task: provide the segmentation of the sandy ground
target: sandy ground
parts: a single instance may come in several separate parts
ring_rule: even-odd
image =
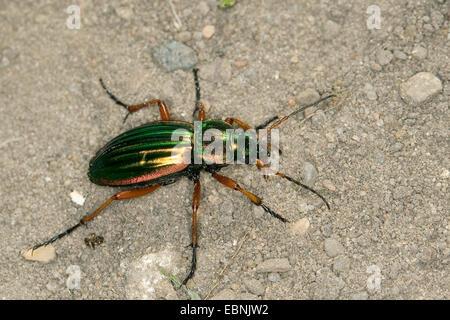
[[[189,270],[192,182],[184,179],[142,198],[115,203],[86,227],[55,243],[57,257],[47,264],[23,260],[19,252],[66,229],[117,191],[92,184],[86,175],[90,159],[98,148],[120,132],[160,117],[156,108],[143,110],[122,121],[126,111],[109,100],[98,81],[101,76],[111,91],[127,103],[138,103],[153,97],[166,100],[173,118],[191,120],[194,103],[194,87],[191,70],[168,72],[153,59],[152,50],[168,38],[182,41],[195,52],[200,67],[202,96],[211,106],[207,117],[221,119],[231,115],[255,126],[274,114],[284,115],[295,109],[288,102],[302,103],[306,89],[340,93],[305,122],[300,115],[280,126],[282,157],[279,170],[299,179],[312,172],[309,182],[330,201],[331,211],[314,195],[274,176],[265,181],[256,167],[236,165],[221,171],[264,199],[265,203],[291,221],[288,225],[270,217],[242,195],[217,183],[207,173],[202,175],[198,270],[188,286],[204,299],[219,280],[210,297],[256,299],[450,299],[449,264],[450,253],[448,180],[449,176],[449,1],[240,1],[228,10],[218,9],[215,1],[200,2],[196,7],[188,0],[166,1],[77,1],[0,1],[0,129],[0,256],[0,297],[4,299],[93,299],[154,298],[187,299],[183,290],[174,290],[167,279],[158,280],[157,288],[145,282],[145,267],[164,259],[167,269],[182,279]],[[443,87],[418,104],[401,98],[400,86],[418,72],[430,72]],[[66,8],[74,4],[81,6],[81,29],[68,29]],[[83,239],[93,232],[104,237],[104,243],[91,250]],[[374,29],[368,10],[372,4],[380,8],[380,26]],[[71,200],[70,193],[76,189],[86,200],[81,207]],[[228,264],[221,277],[217,274]]]

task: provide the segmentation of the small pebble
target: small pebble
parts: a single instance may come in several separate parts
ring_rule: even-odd
[[[299,62],[299,60],[297,56],[292,56],[290,60],[290,62],[295,64]]]
[[[307,219],[309,218],[303,218],[298,220],[293,224],[292,224],[290,228],[293,233],[300,235],[304,235],[308,230],[310,226],[310,221]]]
[[[294,107],[296,105],[296,101],[294,99],[290,99],[289,98],[288,103],[291,107]]]
[[[427,72],[420,72],[410,78],[406,81],[400,85],[400,94],[403,100],[411,104],[417,104],[422,103],[436,95],[442,91],[442,84],[440,79],[439,79],[431,73]]]
[[[211,38],[214,35],[215,31],[215,27],[212,25],[208,25],[204,27],[202,31],[202,36],[207,39]]]
[[[335,257],[343,253],[344,253],[344,248],[338,241],[334,239],[329,238],[327,239],[326,239],[324,243],[324,247],[326,254],[330,257]]]
[[[22,255],[26,260],[37,261],[44,263],[47,263],[53,260],[56,256],[56,250],[51,243],[50,245],[42,246],[34,250],[31,248],[22,253]]]
[[[71,200],[78,205],[82,206],[83,205],[85,201],[85,197],[78,191],[74,190],[74,191],[70,193]]]
[[[197,58],[193,50],[189,47],[180,42],[173,40],[166,40],[158,46],[154,48],[152,54],[154,59],[156,63],[160,65],[169,72],[179,69],[188,70],[192,68],[197,62]]]

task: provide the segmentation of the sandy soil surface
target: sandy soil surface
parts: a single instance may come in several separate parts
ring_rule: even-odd
[[[170,72],[159,60],[155,50],[169,39],[184,43],[200,69],[202,97],[210,106],[207,118],[235,117],[255,126],[273,115],[285,115],[313,98],[333,92],[338,96],[304,116],[298,115],[279,127],[283,154],[279,170],[306,182],[327,197],[331,211],[314,195],[276,176],[266,181],[255,166],[233,165],[220,171],[264,199],[265,203],[292,222],[284,224],[251,203],[246,197],[217,183],[210,175],[203,173],[200,211],[198,269],[188,286],[203,298],[250,299],[449,299],[449,123],[449,2],[444,0],[410,1],[238,1],[232,8],[220,9],[215,1],[108,1],[0,1],[0,166],[0,299],[62,299],[189,298],[183,290],[175,290],[155,267],[159,264],[182,280],[189,270],[191,256],[190,243],[192,183],[186,178],[142,198],[114,203],[87,226],[54,243],[57,255],[50,263],[26,261],[20,252],[68,228],[118,190],[92,184],[87,176],[89,161],[97,149],[119,133],[160,117],[156,107],[139,111],[123,123],[126,111],[108,98],[98,80],[101,76],[110,90],[127,103],[139,103],[154,97],[167,101],[172,118],[191,121],[195,95],[191,65]],[[105,238],[93,251],[83,240],[93,232]],[[80,27],[76,28],[76,11],[66,11],[72,4],[80,7]],[[76,190],[86,200],[80,206],[69,195]]]

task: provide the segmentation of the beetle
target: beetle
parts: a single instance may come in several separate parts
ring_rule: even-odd
[[[227,187],[240,192],[247,197],[254,204],[261,207],[272,216],[284,222],[288,220],[272,210],[263,202],[261,198],[243,188],[234,180],[217,172],[229,163],[217,161],[212,162],[205,158],[204,148],[199,150],[200,162],[186,163],[179,161],[175,161],[173,156],[175,148],[183,154],[191,154],[197,143],[193,124],[185,121],[172,120],[166,103],[158,99],[154,99],[137,105],[129,105],[122,102],[107,89],[102,79],[98,80],[109,97],[117,104],[125,108],[127,112],[124,121],[133,113],[141,109],[154,105],[158,105],[161,120],[151,122],[124,132],[111,140],[98,150],[94,157],[90,160],[88,174],[89,180],[97,185],[128,188],[114,194],[93,212],[83,217],[78,223],[46,241],[34,246],[33,250],[51,243],[69,234],[82,225],[87,223],[107,207],[112,201],[129,199],[143,196],[153,192],[160,187],[175,182],[182,177],[186,177],[193,181],[192,220],[192,232],[191,237],[192,259],[190,271],[182,283],[185,284],[192,278],[196,270],[198,241],[197,240],[197,216],[200,200],[200,172],[205,171],[211,174],[215,180]],[[218,130],[223,133],[223,137],[227,137],[227,130],[232,129],[234,124],[246,131],[253,128],[239,119],[233,118],[206,120],[205,108],[200,99],[200,88],[198,78],[198,69],[193,69],[196,96],[195,107],[193,114],[194,119],[197,112],[197,118],[203,130],[211,128]],[[254,129],[265,129],[266,134],[276,127],[296,114],[336,95],[331,94],[321,98],[315,102],[304,106],[283,117],[274,116]],[[325,198],[312,188],[280,172],[275,171],[272,173],[288,180],[312,192],[322,199],[329,209],[331,208]],[[180,128],[189,139],[181,141],[173,141],[172,136]],[[255,164],[261,169],[271,169],[264,163],[258,157]],[[231,138],[232,147],[236,149],[237,140]],[[244,152],[248,156],[249,144],[246,143]],[[246,135],[247,142],[252,138]],[[205,147],[202,140],[200,146]]]

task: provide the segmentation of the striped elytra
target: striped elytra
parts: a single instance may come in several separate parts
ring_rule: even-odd
[[[99,185],[118,186],[143,185],[176,180],[183,175],[185,170],[194,163],[190,164],[183,160],[184,154],[192,155],[194,140],[194,125],[188,122],[172,120],[168,121],[161,120],[149,123],[127,131],[114,138],[101,148],[92,159],[89,166],[88,176],[92,182]],[[227,129],[232,129],[231,125],[221,120],[206,120],[201,123],[203,132],[209,129],[216,129],[222,132],[225,139]],[[172,139],[175,132],[180,139]],[[181,129],[183,131],[175,131]]]

